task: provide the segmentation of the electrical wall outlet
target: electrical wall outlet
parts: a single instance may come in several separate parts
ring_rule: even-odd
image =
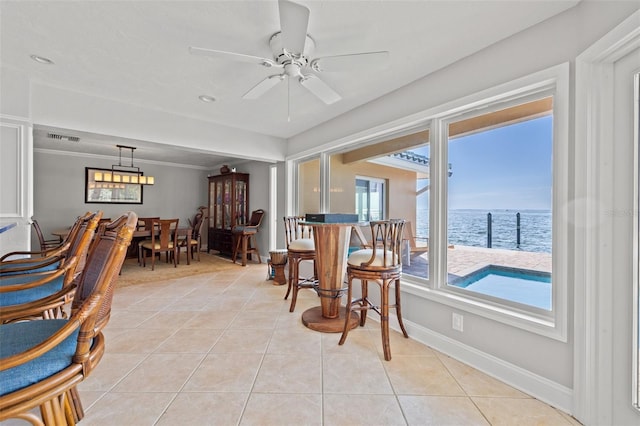
[[[455,313],[452,313],[452,327],[453,329],[458,331],[463,332],[463,315]]]

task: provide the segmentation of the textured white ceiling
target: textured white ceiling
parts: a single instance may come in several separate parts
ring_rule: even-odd
[[[327,106],[298,84],[291,84],[289,96],[286,83],[279,85],[257,100],[242,100],[242,95],[266,76],[278,73],[258,65],[190,55],[187,49],[192,46],[270,57],[269,37],[279,30],[278,1],[1,1],[0,6],[0,61],[3,66],[17,69],[41,83],[101,97],[284,138],[288,138],[381,96],[575,5],[577,1],[502,0],[495,1],[311,1],[298,1],[310,9],[309,33],[317,43],[315,57],[369,51],[386,50],[390,52],[391,65],[382,71],[356,68],[347,72],[326,72],[318,75],[342,96],[342,101]],[[55,60],[52,66],[40,65],[30,59],[32,53]],[[218,102],[204,103],[197,99],[200,94],[215,96]]]

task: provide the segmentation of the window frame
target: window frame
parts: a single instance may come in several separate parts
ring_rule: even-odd
[[[382,201],[380,206],[381,208],[381,216],[380,220],[384,220],[387,216],[387,207],[388,197],[387,182],[385,179],[366,176],[356,175],[354,184],[355,184],[357,188],[357,181],[359,180],[366,181],[370,183],[376,183],[382,185]],[[368,210],[368,214],[369,218],[364,220],[366,221],[370,220],[371,204],[371,196],[369,195],[368,199],[369,203]],[[369,185],[369,194],[371,194],[371,188]],[[356,211],[357,209],[357,202],[356,204]],[[359,215],[358,211],[355,213]],[[357,196],[357,190],[356,193]]]
[[[569,240],[566,202],[569,198],[569,111],[568,107],[569,97],[568,83],[569,79],[569,64],[563,64],[479,93],[460,100],[432,120],[432,133],[431,174],[433,207],[430,212],[430,246],[429,263],[433,265],[427,285],[428,298],[443,304],[558,340],[567,342]],[[446,176],[448,165],[447,151],[448,137],[448,124],[481,113],[491,112],[540,98],[553,95],[552,197],[552,308],[551,312],[506,301],[453,288],[447,284],[447,242],[448,184]]]

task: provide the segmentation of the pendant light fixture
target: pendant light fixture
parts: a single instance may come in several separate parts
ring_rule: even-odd
[[[125,183],[147,185],[154,185],[156,179],[152,176],[145,176],[139,167],[134,166],[133,161],[133,153],[136,147],[121,145],[116,145],[119,150],[119,163],[116,165],[112,165],[111,172],[107,171],[102,172],[102,171],[95,172],[94,177],[95,182]],[[131,151],[131,164],[127,166],[122,164],[122,149],[127,149]]]

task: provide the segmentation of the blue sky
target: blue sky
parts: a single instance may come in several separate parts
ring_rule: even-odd
[[[543,117],[451,140],[448,145],[449,162],[452,166],[453,175],[449,179],[449,209],[481,209],[489,211],[503,209],[523,210],[528,209],[551,209],[551,194],[552,172],[551,168],[552,132],[552,116]]]

